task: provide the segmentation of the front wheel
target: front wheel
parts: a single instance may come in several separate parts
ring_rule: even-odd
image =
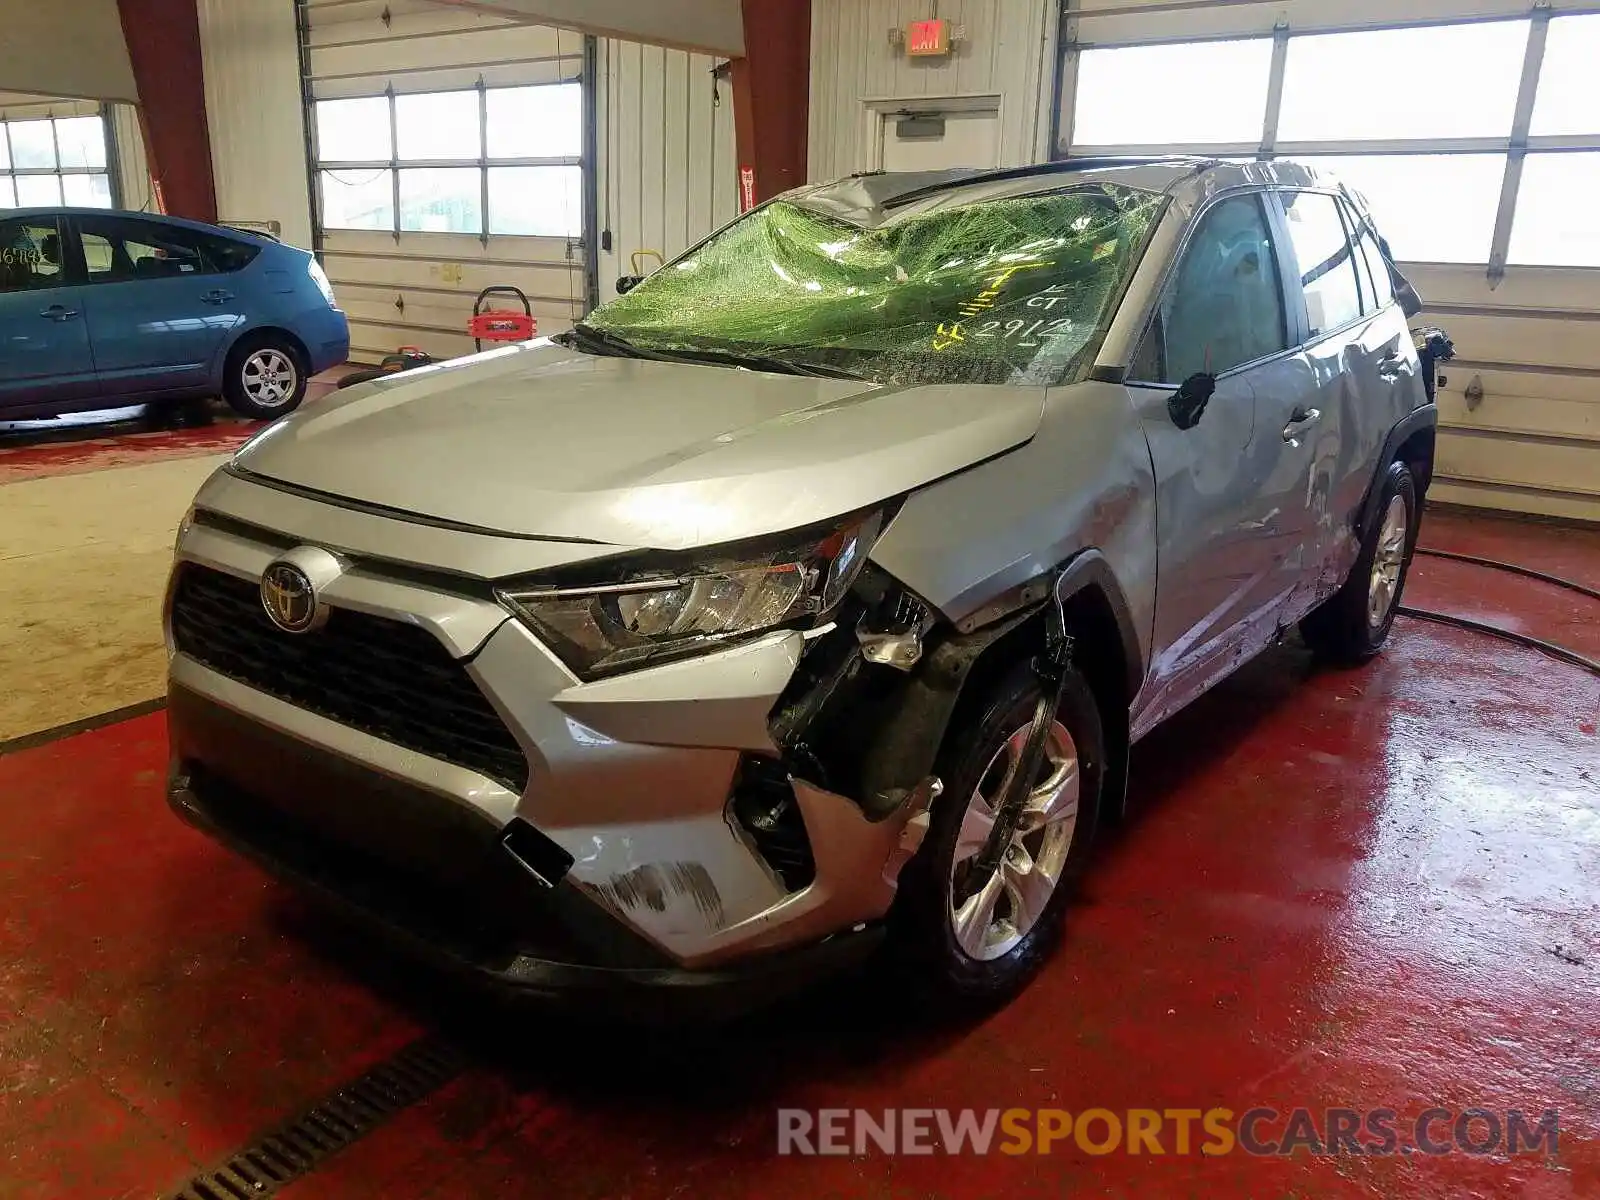
[[[244,339],[229,355],[224,384],[224,396],[230,407],[243,416],[268,420],[287,414],[299,406],[305,394],[308,380],[299,353],[285,340],[268,335]]]
[[[1414,479],[1405,462],[1393,462],[1383,477],[1376,522],[1364,541],[1354,567],[1342,588],[1300,622],[1302,637],[1318,656],[1340,664],[1355,665],[1374,657],[1386,640],[1394,622],[1410,564],[1418,521],[1418,501]]]
[[[890,927],[898,949],[912,961],[922,981],[950,1000],[994,1003],[1010,997],[1031,979],[1059,939],[1069,897],[1087,859],[1099,812],[1104,758],[1102,725],[1093,695],[1081,675],[1070,667],[1062,703],[1048,732],[1043,757],[1025,801],[1024,815],[996,870],[986,876],[975,865],[995,819],[995,805],[1019,763],[1041,692],[1038,677],[1024,664],[990,687],[967,712],[972,720],[953,730],[939,759],[946,788],[938,803],[922,850],[903,873]]]

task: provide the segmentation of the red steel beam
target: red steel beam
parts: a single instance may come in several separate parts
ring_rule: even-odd
[[[807,170],[811,0],[742,0],[746,56],[731,62],[737,148],[742,180],[745,172],[752,173],[750,201],[758,203],[806,181]]]
[[[218,214],[211,154],[196,0],[118,0],[119,14],[140,100],[140,116],[153,187],[165,212],[214,223]]]

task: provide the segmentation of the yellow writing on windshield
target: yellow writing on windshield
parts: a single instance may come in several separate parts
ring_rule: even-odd
[[[987,278],[984,290],[962,304],[958,310],[963,317],[976,318],[993,308],[1005,283],[1017,273],[1027,270],[1051,267],[1055,265],[1053,261],[1012,264],[1003,268],[991,278]],[[959,322],[948,324],[939,323],[931,342],[932,350],[944,351],[966,339]]]
[[[988,282],[986,289],[962,306],[960,310],[963,316],[976,317],[993,307],[1003,285],[1014,275],[1022,271],[1053,266],[1054,262],[1038,262],[1008,266]]]

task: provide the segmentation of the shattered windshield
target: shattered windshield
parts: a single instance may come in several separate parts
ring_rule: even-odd
[[[1053,383],[1072,377],[1134,264],[1164,197],[1116,185],[1095,184],[1040,195],[975,202],[914,213],[876,228],[864,228],[784,199],[762,206],[590,316],[587,325],[643,351],[744,355],[796,365],[843,370],[882,383]]]

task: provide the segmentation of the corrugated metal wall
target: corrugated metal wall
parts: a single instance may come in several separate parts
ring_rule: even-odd
[[[308,249],[313,243],[306,171],[295,10],[292,0],[197,0],[210,141],[220,221],[252,223],[278,222],[282,240]]]
[[[630,273],[633,251],[656,250],[668,260],[737,215],[738,189],[731,86],[712,74],[721,59],[608,38],[600,43],[598,112],[600,140],[599,226],[610,234],[610,250],[601,249],[599,286],[602,300],[615,296],[615,278]],[[648,271],[659,265],[652,256],[643,260]]]
[[[478,290],[491,285],[514,285],[529,295],[542,334],[565,330],[585,308],[584,248],[581,239],[405,232],[399,234],[324,228],[321,238],[325,266],[352,325],[352,359],[369,362],[405,343],[442,357],[471,353],[474,345],[464,331]],[[574,32],[512,22],[496,16],[412,0],[309,0],[307,7],[312,94],[319,99],[413,93],[562,82],[581,78],[584,37]]]
[[[1434,499],[1510,510],[1600,520],[1600,301],[1600,269],[1508,265],[1499,281],[1491,283],[1487,243],[1481,265],[1403,262],[1429,307],[1418,322],[1434,322],[1449,329],[1461,358],[1444,371],[1448,382],[1439,395],[1441,426]],[[1064,144],[1074,126],[1072,86],[1080,49],[1154,42],[1297,34],[1494,18],[1595,11],[1595,4],[1536,6],[1525,0],[1414,0],[1400,8],[1387,0],[1215,0],[1174,4],[1164,0],[1084,0],[1066,5],[1069,19],[1061,60],[1063,86],[1058,119]],[[1559,139],[1567,151],[1600,144],[1599,119],[1587,125],[1596,137]],[[1506,154],[1513,143],[1502,134],[1476,149]],[[1449,61],[1418,61],[1417,70],[1451,70]],[[1396,143],[1386,148],[1427,152],[1441,147]],[[1440,205],[1462,204],[1468,197],[1441,194]],[[1573,196],[1573,204],[1591,204],[1590,196]],[[1470,198],[1493,205],[1498,196]]]
[[[123,208],[138,211],[158,211],[158,205],[151,179],[138,109],[129,103],[108,105],[108,130],[115,149],[120,204]]]
[[[900,100],[926,108],[936,99],[993,97],[1000,112],[1000,162],[1004,165],[1024,164],[1045,158],[1048,148],[1048,115],[1052,97],[1053,48],[1057,26],[1055,5],[1048,0],[947,0],[934,6],[926,0],[813,0],[809,132],[809,176],[814,182],[880,166],[882,112],[901,108]],[[934,13],[958,26],[962,40],[948,59],[908,58],[890,39],[890,32]]]

